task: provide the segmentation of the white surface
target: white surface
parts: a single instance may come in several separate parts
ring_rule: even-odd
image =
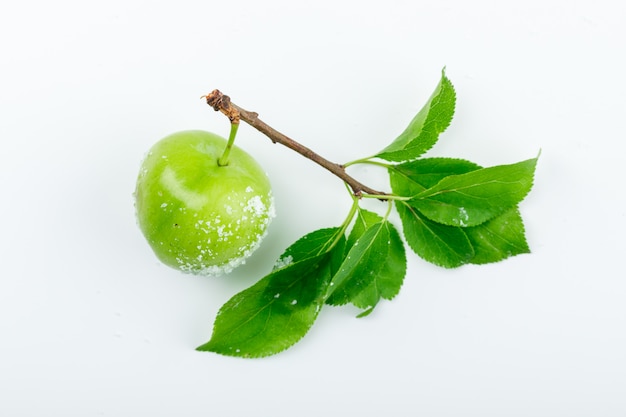
[[[335,1],[124,1],[88,2],[8,1],[0,7],[0,220],[0,416],[316,416],[626,416],[626,314],[624,153],[626,5],[618,1]],[[395,301],[382,303],[372,316],[357,321],[354,310],[326,308],[305,340],[278,356],[250,362],[193,350],[209,338],[217,309],[234,294],[262,276],[285,247],[306,232],[342,222],[350,202],[340,181],[288,150],[275,146],[253,129],[243,125],[237,142],[267,168],[277,197],[278,215],[264,246],[247,264],[227,278],[207,279],[184,275],[158,264],[135,224],[131,194],[141,157],[156,140],[176,130],[199,128],[227,135],[227,120],[206,106],[199,97],[217,87],[274,126],[339,163],[368,155],[382,148],[400,132],[434,89],[443,65],[458,91],[456,119],[429,155],[466,157],[486,166],[534,157],[542,149],[535,187],[522,206],[532,253],[490,266],[441,270],[410,254],[405,286]],[[374,185],[385,186],[383,172],[354,172]]]

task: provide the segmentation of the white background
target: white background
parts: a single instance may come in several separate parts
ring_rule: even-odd
[[[0,18],[0,415],[7,416],[384,416],[626,416],[626,313],[624,155],[626,6],[621,1],[532,0],[511,2],[479,0],[369,1],[138,1],[24,1],[2,2]],[[265,274],[285,247],[308,231],[341,223],[351,202],[338,179],[244,125],[237,141],[266,168],[273,184],[278,213],[263,247],[242,267],[229,276],[212,279],[185,275],[159,264],[135,224],[132,194],[140,161],[153,142],[176,130],[205,129],[227,136],[228,120],[208,107],[199,97],[218,87],[241,106],[259,112],[265,121],[338,163],[373,154],[395,138],[430,95],[444,66],[459,95],[454,123],[427,155],[465,157],[483,165],[510,163],[540,155],[534,189],[521,206],[532,253],[492,265],[444,271],[410,254],[406,281],[399,296],[362,320],[352,308],[326,308],[304,340],[283,354],[260,360],[235,359],[193,350],[209,338],[217,310],[229,298]],[[387,185],[384,171],[357,169],[352,174],[379,188]]]

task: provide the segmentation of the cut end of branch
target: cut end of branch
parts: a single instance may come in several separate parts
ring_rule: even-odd
[[[239,124],[240,120],[240,115],[238,110],[231,104],[230,97],[224,94],[216,88],[210,93],[202,97],[206,99],[208,105],[212,107],[215,111],[219,111],[228,117],[231,123]]]

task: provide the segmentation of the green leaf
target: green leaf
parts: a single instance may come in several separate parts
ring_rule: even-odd
[[[479,169],[464,174],[452,175],[444,178],[435,185],[414,196],[409,202],[412,207],[418,210],[431,220],[445,225],[466,227],[478,225],[503,213],[518,204],[528,193],[532,186],[537,157],[528,160],[513,164]]]
[[[464,229],[475,251],[475,256],[471,259],[471,263],[476,264],[483,264],[500,261],[509,257],[530,252],[525,236],[524,225],[518,209],[514,208],[507,211],[501,215],[475,227],[471,227]]]
[[[357,239],[349,250],[337,273],[332,278],[326,303],[332,305],[342,305],[350,302],[351,298],[359,293],[364,287],[370,283],[373,278],[373,273],[379,269],[381,264],[380,261],[385,259],[385,253],[380,252],[387,243],[389,239],[388,229],[383,227],[384,221],[381,221],[367,228],[361,236]]]
[[[406,273],[406,256],[403,243],[398,232],[392,224],[389,224],[390,239],[389,255],[383,268],[374,278],[371,283],[364,288],[355,296],[350,301],[357,307],[366,310],[356,317],[363,317],[371,313],[381,298],[390,300],[395,297],[399,291]],[[353,228],[348,239],[347,247],[351,248],[354,244],[363,234],[368,228],[380,222],[385,221],[382,217],[375,213],[359,208]]]
[[[445,74],[444,68],[439,83],[428,101],[412,120],[404,131],[388,146],[375,156],[390,161],[404,161],[415,159],[428,150],[437,142],[439,135],[449,126],[454,114],[456,97],[454,88]]]
[[[529,252],[524,233],[524,229],[521,217],[516,207],[507,209],[501,214],[477,226],[462,228],[431,222],[419,210],[397,203],[397,208],[402,220],[406,238],[412,249],[423,258],[438,265],[454,267],[467,263],[481,264],[498,261],[515,255]],[[446,158],[425,158],[389,167],[390,181],[394,194],[405,196],[418,195],[437,185],[446,178],[477,171],[482,168],[478,165],[466,160]],[[422,236],[419,241],[417,236]],[[415,206],[413,202],[408,203]]]
[[[355,306],[366,310],[357,317],[363,317],[370,314],[381,299],[391,300],[398,294],[403,283],[407,268],[404,245],[397,230],[392,224],[387,222],[389,230],[388,252],[382,266],[370,284],[366,286],[363,290],[351,299],[351,303]]]
[[[391,299],[399,292],[406,270],[406,259],[403,244],[397,231],[390,222],[383,220],[368,227],[354,243],[338,271],[332,279],[331,286],[327,303],[333,305],[341,305],[351,302],[360,308],[372,310],[381,298]]]
[[[196,349],[202,351],[210,351],[224,355],[246,357],[262,357],[278,353],[299,341],[308,331],[317,317],[323,303],[320,295],[325,291],[331,276],[329,266],[329,254],[325,253],[284,267],[273,272],[249,288],[232,297],[220,310],[215,321],[213,332],[210,341]]]
[[[366,310],[356,317],[363,317],[371,313],[381,298],[392,299],[400,290],[406,270],[406,257],[403,244],[396,229],[390,223],[390,251],[388,259],[381,257],[387,263],[379,273],[372,280],[369,285],[365,286],[359,293],[350,300],[356,307]],[[347,247],[352,248],[354,244],[365,232],[370,227],[385,220],[377,214],[359,207],[353,227],[347,241]],[[393,270],[397,267],[397,271]]]
[[[411,249],[423,259],[436,265],[448,268],[457,267],[469,262],[473,258],[475,253],[471,243],[464,230],[460,227],[448,226],[434,222],[426,218],[414,208],[403,202],[396,202],[396,207],[402,223],[404,236]]]
[[[330,280],[344,254],[345,238],[342,234],[337,238],[338,227],[320,230],[310,233],[290,246],[281,257],[281,259],[291,258],[290,262],[285,262],[251,287],[237,294],[222,306],[215,321],[211,340],[196,349],[202,351],[210,351],[225,355],[244,357],[261,357],[275,354],[295,344],[308,332],[317,317],[324,302]],[[328,242],[335,242],[333,247]]]
[[[414,196],[435,185],[444,178],[448,176],[462,174],[482,168],[474,163],[463,159],[443,158],[423,158],[401,164],[393,165],[389,166],[390,183],[394,194],[407,197]]]

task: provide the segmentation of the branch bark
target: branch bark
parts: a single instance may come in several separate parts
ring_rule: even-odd
[[[361,197],[363,193],[376,196],[384,196],[386,193],[375,190],[358,181],[347,173],[344,166],[330,161],[316,153],[312,150],[271,127],[260,119],[257,113],[246,110],[231,102],[229,97],[216,89],[204,97],[208,105],[212,107],[215,111],[219,111],[228,117],[232,124],[237,124],[242,120],[268,137],[274,143],[278,143],[291,149],[321,166],[345,182],[350,188],[355,196]]]

